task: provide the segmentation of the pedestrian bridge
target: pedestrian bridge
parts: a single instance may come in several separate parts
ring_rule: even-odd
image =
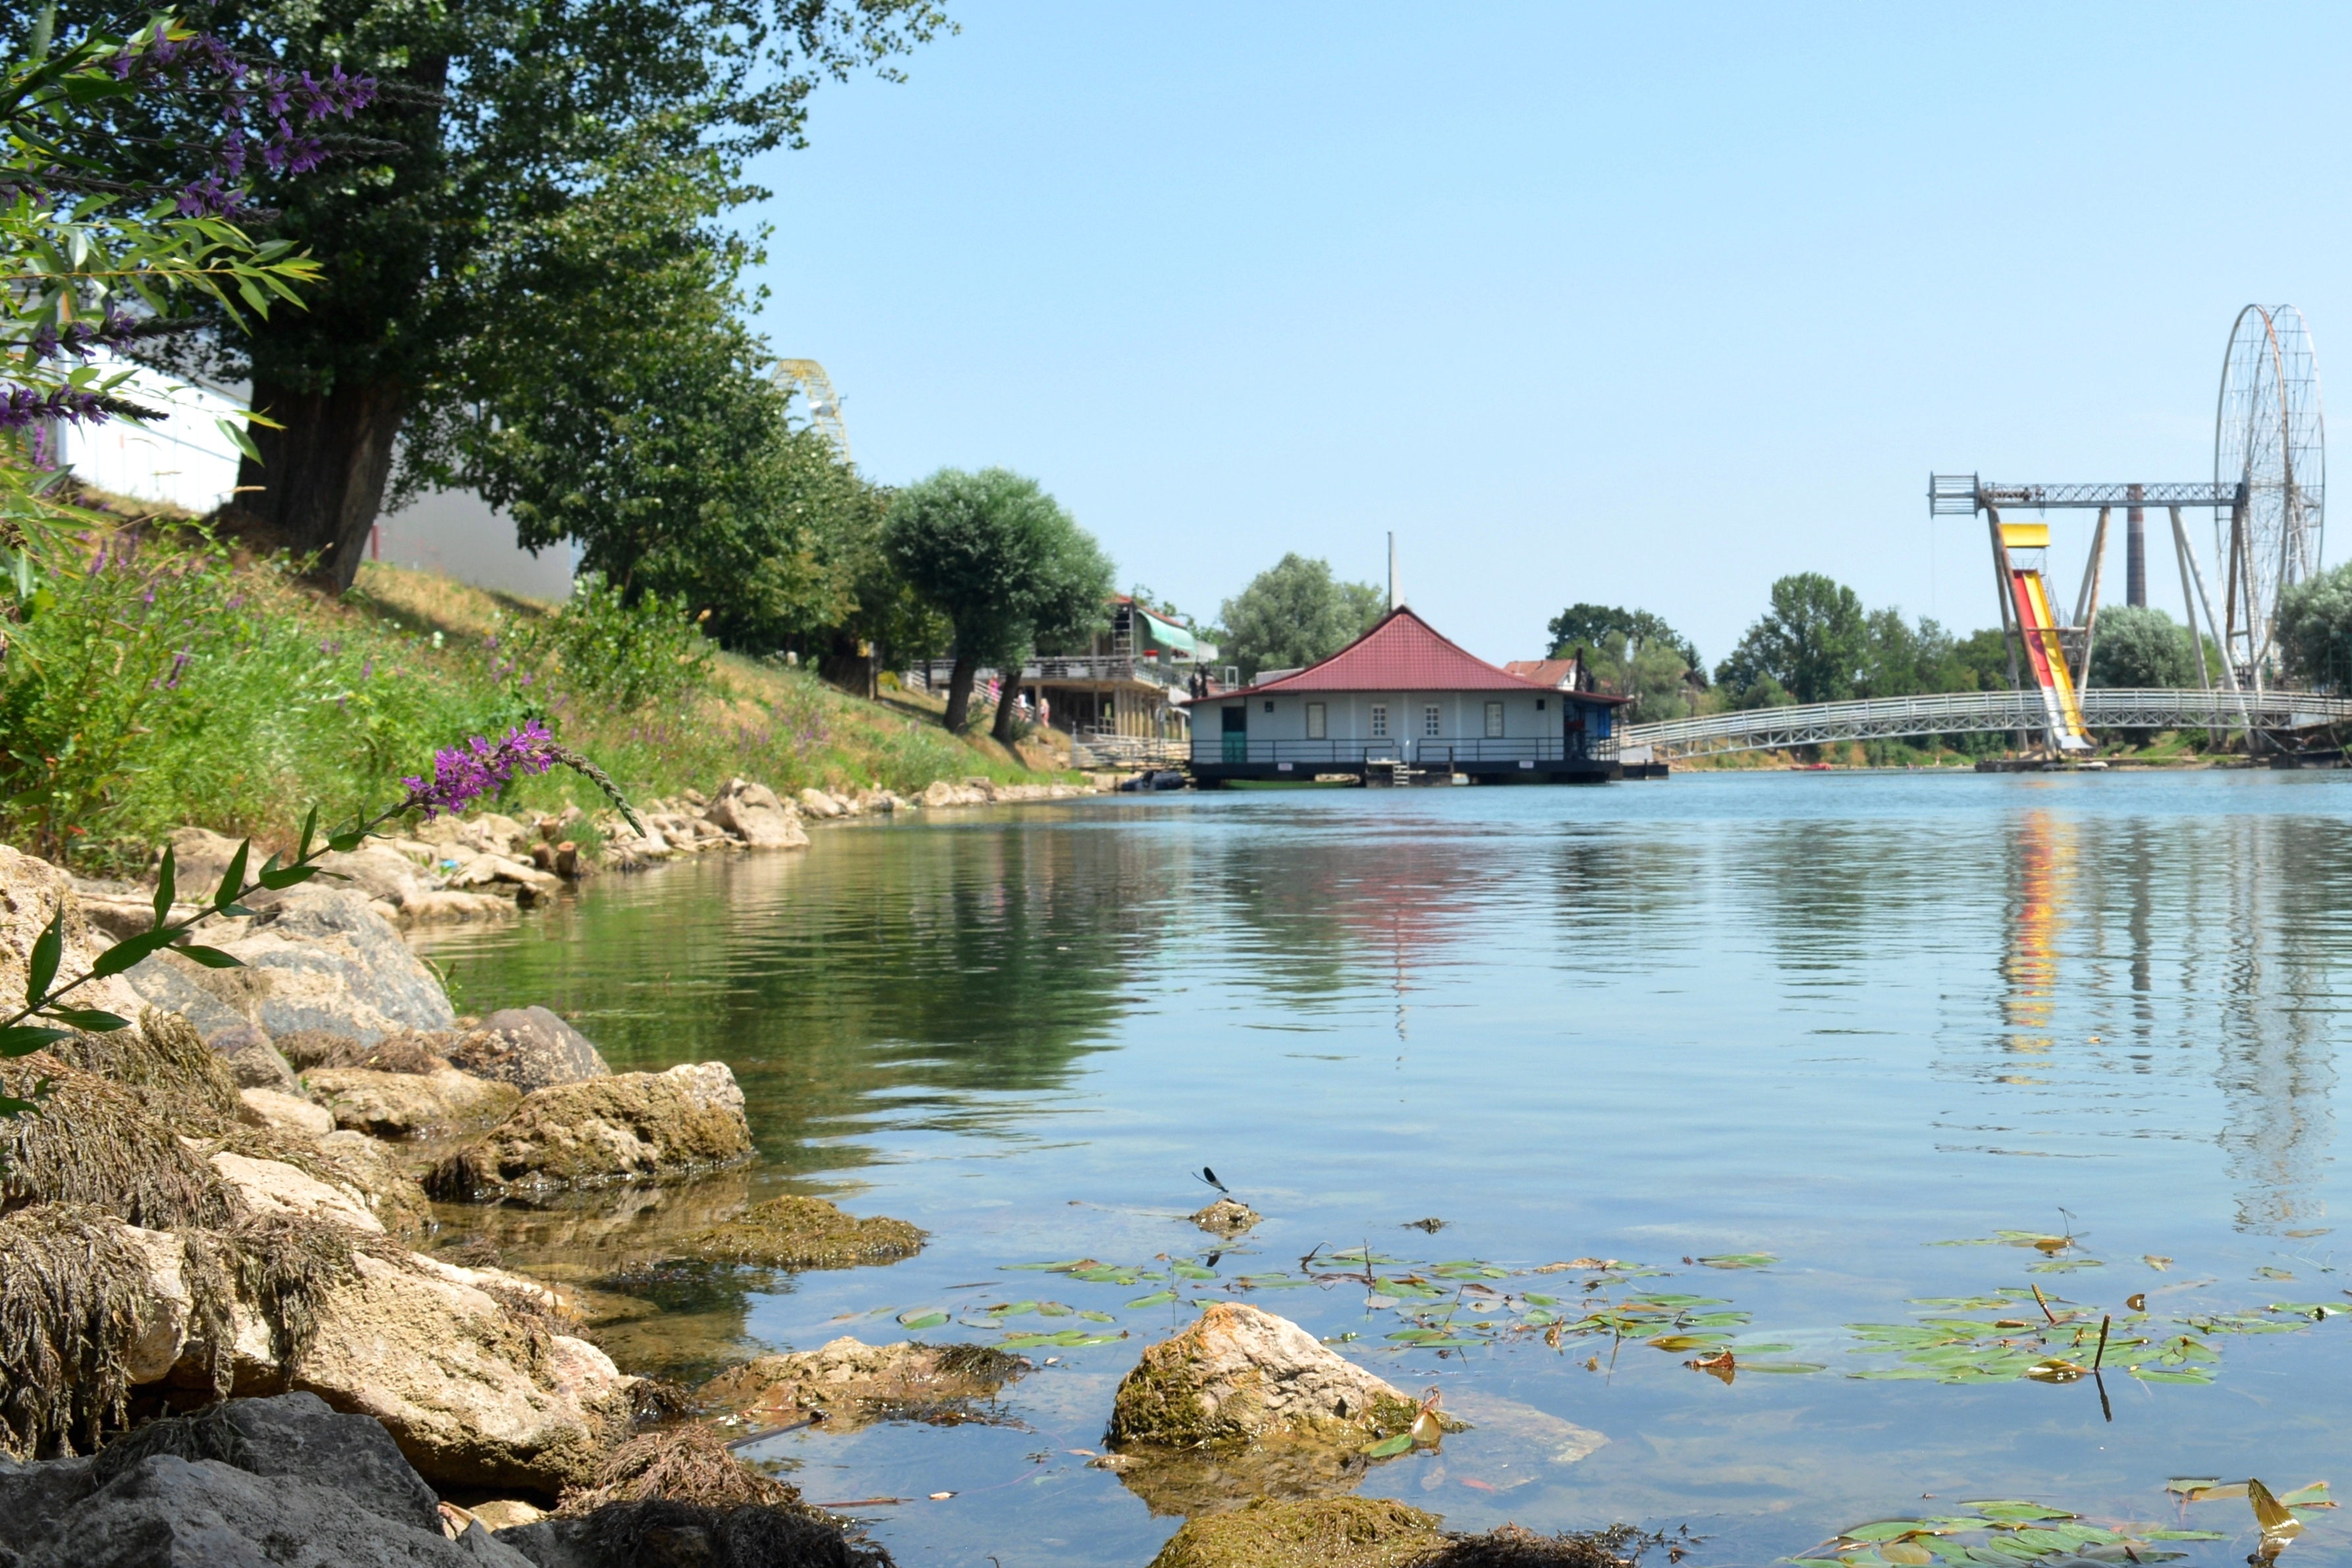
[[[1944,694],[1765,708],[1620,727],[1620,748],[1648,745],[1658,760],[1670,760],[1830,742],[1948,734],[2044,730],[2050,720],[2040,691]],[[2189,688],[2094,688],[2078,693],[2083,717],[2090,729],[2281,729],[2315,727],[2352,719],[2352,697],[2291,691],[2239,692]]]

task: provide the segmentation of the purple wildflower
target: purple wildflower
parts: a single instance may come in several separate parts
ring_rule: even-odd
[[[0,427],[19,428],[49,419],[94,423],[106,420],[109,412],[100,394],[56,386],[46,390],[19,384],[0,394]]]
[[[192,660],[192,650],[184,645],[175,653],[170,669],[165,677],[156,683],[162,690],[177,690],[182,676]]]
[[[479,737],[470,738],[463,747],[437,751],[432,781],[412,776],[400,780],[409,793],[404,808],[422,809],[428,818],[440,813],[457,814],[472,802],[502,789],[517,774],[544,774],[556,761],[554,739],[539,720],[530,720],[495,743]]]

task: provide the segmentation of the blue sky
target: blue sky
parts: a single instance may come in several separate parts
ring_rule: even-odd
[[[769,334],[778,352],[820,359],[835,379],[860,465],[884,482],[995,463],[1037,476],[1113,553],[1122,572],[1202,617],[1287,549],[1376,580],[1394,528],[1409,600],[1471,650],[1494,659],[1540,654],[1545,620],[1578,599],[1652,608],[1721,658],[1784,572],[1814,570],[1963,631],[1996,622],[1982,525],[1925,515],[1930,468],[2032,482],[2210,477],[2215,387],[2231,319],[2249,300],[2295,302],[2313,326],[2323,373],[2352,343],[2344,288],[2347,9],[2234,7],[1637,7],[949,3],[962,29],[915,55],[903,85],[862,80],[819,92],[808,149],[765,158]],[[2179,613],[2163,514],[2151,518],[2151,601]],[[2054,513],[2070,601],[2088,519]],[[2210,516],[2190,514],[2210,570]],[[2106,580],[2121,599],[2120,527]]]

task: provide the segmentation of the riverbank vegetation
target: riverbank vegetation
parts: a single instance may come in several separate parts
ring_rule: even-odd
[[[936,779],[1027,779],[1057,758],[947,734],[932,703],[913,693],[874,703],[844,694],[798,665],[719,651],[671,602],[647,597],[632,605],[591,577],[566,606],[545,605],[378,563],[366,567],[349,595],[326,596],[302,581],[293,559],[241,553],[191,523],[151,517],[100,524],[84,532],[72,567],[47,575],[47,611],[13,628],[0,673],[0,835],[90,870],[144,862],[148,846],[190,819],[236,836],[284,837],[314,800],[331,812],[358,809],[456,736],[496,734],[539,716],[636,795],[674,794],[742,775],[781,790],[880,787],[913,794]],[[596,803],[576,779],[519,779],[510,810]]]

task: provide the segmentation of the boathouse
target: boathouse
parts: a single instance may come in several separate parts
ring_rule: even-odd
[[[1569,689],[1513,674],[1465,651],[1436,632],[1408,607],[1399,606],[1349,646],[1319,663],[1196,701],[1192,706],[1192,774],[1202,785],[1352,775],[1371,782],[1407,781],[1598,781],[1617,777],[1613,720],[1625,698]]]

